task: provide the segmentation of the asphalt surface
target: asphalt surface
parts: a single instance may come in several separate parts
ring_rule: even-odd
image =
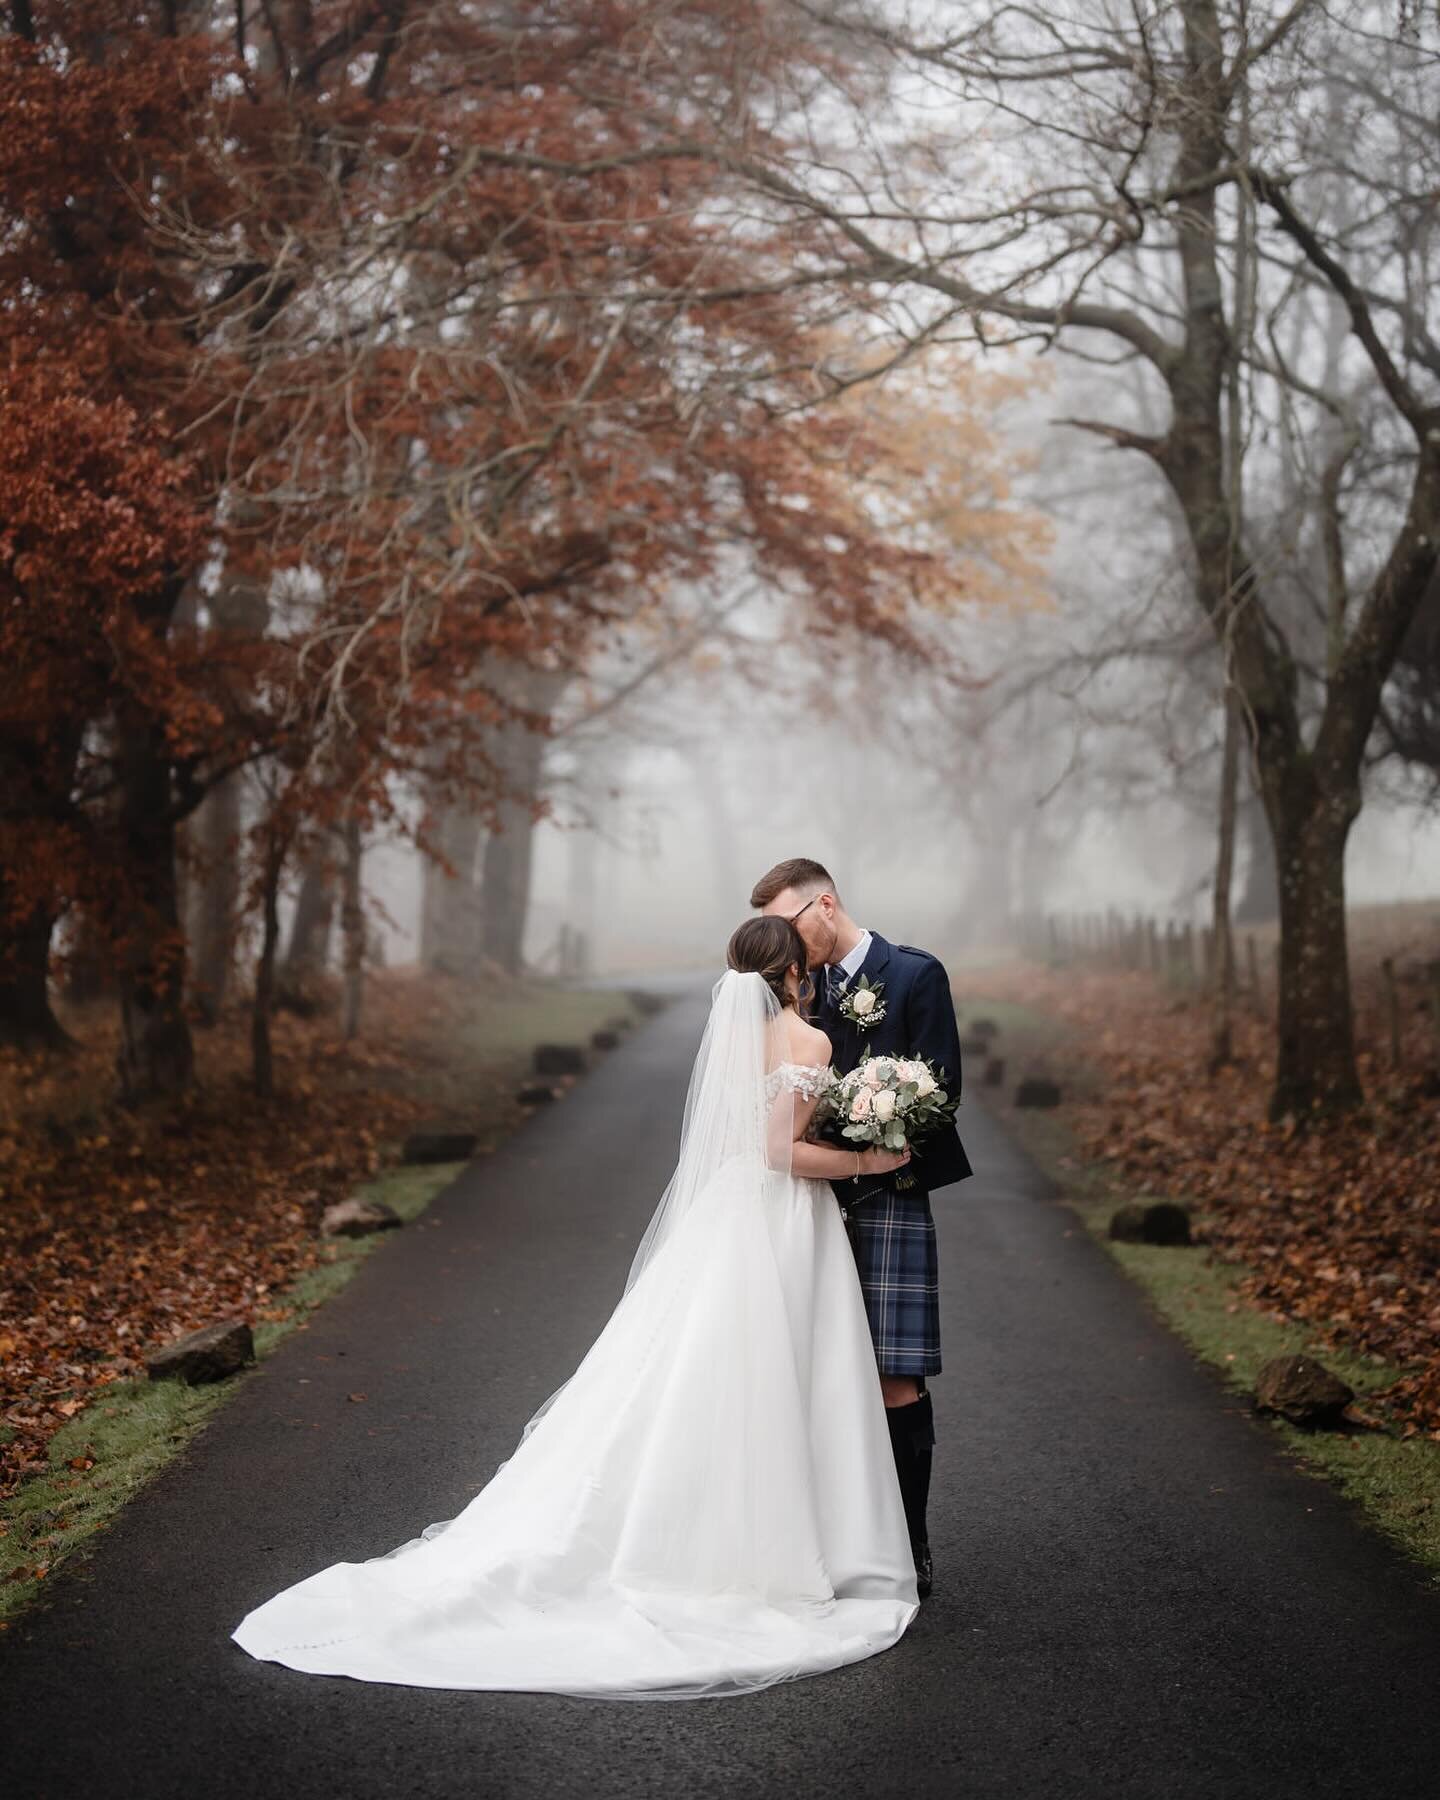
[[[961,1116],[976,1178],[937,1195],[946,1372],[933,1380],[938,1438],[930,1515],[937,1588],[898,1647],[864,1663],[738,1699],[650,1704],[415,1689],[303,1674],[250,1659],[227,1635],[258,1601],[329,1562],[378,1554],[460,1509],[514,1446],[526,1417],[571,1371],[618,1299],[634,1245],[668,1175],[706,998],[688,993],[367,1261],[347,1289],[242,1382],[234,1399],[117,1521],[87,1565],[57,1574],[45,1606],[18,1621],[0,1643],[3,1791],[15,1800],[86,1793],[147,1800],[503,1796],[1004,1796],[1007,1800],[1394,1797],[1434,1793],[1440,1768],[1440,1597],[1330,1490],[1289,1463],[1266,1428],[1173,1338],[992,1119],[970,1102]]]

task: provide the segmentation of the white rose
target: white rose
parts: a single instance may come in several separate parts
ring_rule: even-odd
[[[896,1097],[893,1091],[887,1089],[875,1094],[873,1105],[874,1116],[882,1123],[889,1121],[895,1114]]]
[[[864,1063],[862,1079],[870,1090],[878,1089],[882,1084],[882,1077],[878,1063],[873,1059]]]
[[[936,1092],[937,1084],[933,1076],[927,1071],[922,1071],[918,1078],[918,1097],[924,1097]]]
[[[873,1009],[876,1003],[876,997],[873,990],[863,988],[856,991],[852,997],[852,1008],[855,1014],[861,1017],[867,1016]]]
[[[862,1089],[856,1095],[851,1105],[850,1112],[851,1121],[859,1122],[868,1117],[871,1111],[872,1097],[868,1089]]]

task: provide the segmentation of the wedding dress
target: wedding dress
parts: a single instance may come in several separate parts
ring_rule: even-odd
[[[918,1611],[914,1566],[861,1289],[831,1187],[789,1172],[798,1107],[811,1111],[829,1072],[784,1060],[783,1015],[760,975],[730,971],[718,983],[688,1092],[677,1168],[643,1237],[619,1303],[573,1375],[532,1417],[515,1451],[459,1514],[376,1558],[332,1564],[256,1606],[230,1635],[252,1656],[303,1671],[425,1687],[526,1690],[611,1698],[679,1699],[735,1695],[857,1661],[894,1645]]]

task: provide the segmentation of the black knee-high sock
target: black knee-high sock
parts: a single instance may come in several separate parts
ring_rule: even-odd
[[[916,1546],[928,1541],[926,1517],[934,1435],[932,1404],[928,1389],[915,1401],[904,1406],[887,1408],[886,1414],[910,1537]]]

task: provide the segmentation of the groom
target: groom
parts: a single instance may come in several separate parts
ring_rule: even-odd
[[[928,1194],[973,1174],[957,1131],[949,1125],[918,1142],[907,1168],[887,1175],[833,1182],[855,1253],[875,1350],[921,1597],[931,1591],[932,1565],[925,1517],[935,1430],[926,1377],[941,1370],[936,1241]],[[842,1075],[857,1066],[863,1053],[925,1056],[938,1069],[947,1094],[957,1099],[961,1083],[959,1039],[948,977],[936,957],[858,926],[844,909],[828,871],[813,859],[793,858],[776,865],[753,887],[751,906],[792,920],[804,943],[817,991],[811,1017],[831,1038],[834,1068]],[[876,998],[855,1002],[866,991]]]

